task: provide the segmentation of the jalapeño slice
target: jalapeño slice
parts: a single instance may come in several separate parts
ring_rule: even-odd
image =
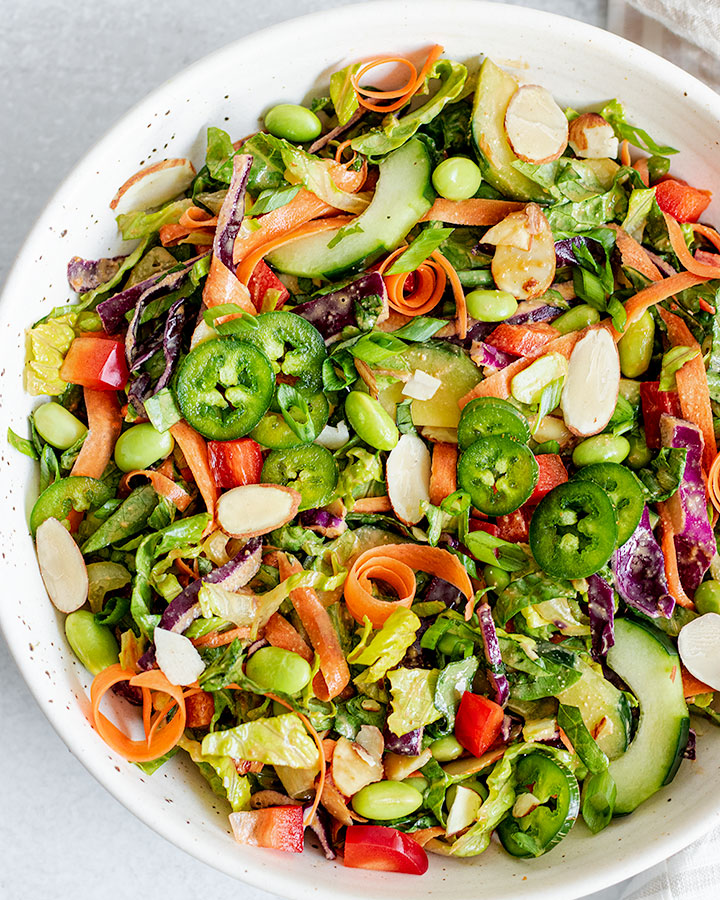
[[[177,380],[177,395],[181,411],[189,424],[205,437],[214,440],[234,440],[245,435],[255,427],[268,408],[273,396],[275,381],[271,366],[266,356],[251,343],[234,337],[223,337],[203,342],[188,354],[179,370]]]
[[[557,486],[543,498],[532,516],[529,528],[529,541],[531,550],[539,566],[550,575],[568,579],[584,578],[598,571],[609,559],[616,547],[618,531],[614,509],[605,491],[592,481],[572,481]]]
[[[618,546],[623,545],[633,534],[640,520],[645,504],[645,497],[639,480],[630,470],[617,463],[608,462],[593,464],[581,468],[572,480],[592,481],[606,492],[615,511],[618,530]]]
[[[276,393],[270,408],[252,432],[252,437],[263,446],[275,449],[286,449],[312,442],[320,433],[327,423],[330,411],[328,402],[322,390],[317,391],[299,382],[295,387],[305,400],[308,408],[309,423],[312,427],[312,433],[308,435],[309,440],[305,441],[288,424],[279,406]]]
[[[295,448],[271,451],[262,468],[261,479],[263,483],[273,483],[289,487],[299,492],[302,499],[298,510],[304,510],[320,507],[331,500],[338,482],[338,468],[332,454],[322,446],[311,444]]]
[[[514,511],[529,499],[538,480],[539,470],[537,462],[532,452],[528,447],[505,435],[489,435],[473,442],[460,458],[457,469],[458,480],[461,488],[469,493],[472,505],[482,513],[495,516],[504,515]]]
[[[322,366],[327,354],[323,337],[313,325],[299,315],[283,311],[274,311],[259,315],[256,319],[258,327],[253,333],[253,339],[271,362],[275,374],[299,379],[304,384],[317,389],[322,383]]]
[[[513,811],[522,812],[522,797],[527,795],[530,811],[517,817],[511,813],[498,826],[497,833],[506,851],[513,856],[521,858],[534,858],[543,855],[567,835],[578,815],[580,795],[577,780],[566,766],[540,753],[532,753],[521,758],[516,766],[517,799]]]
[[[479,397],[471,401],[463,409],[458,427],[458,443],[461,450],[465,450],[479,438],[494,435],[505,435],[525,444],[530,439],[530,429],[526,418],[519,410],[506,400],[492,397]]]

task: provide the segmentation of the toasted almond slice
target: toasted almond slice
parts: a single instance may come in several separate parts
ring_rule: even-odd
[[[609,421],[616,406],[620,379],[620,366],[617,348],[609,331],[604,328],[591,328],[575,345],[570,356],[567,375],[561,399],[561,407],[566,425],[573,434],[584,437],[596,434],[602,431]]]
[[[351,797],[361,789],[367,785],[381,780],[383,776],[383,766],[381,760],[374,758],[368,760],[368,755],[363,748],[344,737],[340,737],[336,743],[333,754],[331,774],[335,785],[345,797]]]
[[[240,485],[222,494],[217,502],[217,522],[225,533],[237,538],[247,538],[265,534],[291,521],[297,513],[301,498],[301,494],[291,488],[274,484]]]
[[[446,834],[452,836],[472,824],[476,818],[482,802],[481,796],[474,791],[459,784],[447,815]]]
[[[162,160],[146,169],[139,170],[120,187],[109,205],[118,215],[139,209],[148,209],[160,206],[187,190],[196,174],[194,167],[189,160],[182,158]]]
[[[430,454],[423,440],[416,435],[404,434],[400,438],[396,446],[389,454],[386,465],[386,480],[389,499],[396,515],[405,525],[414,525],[422,519],[424,513],[421,505],[423,501],[429,502],[429,486],[431,470],[431,459]]]
[[[83,606],[88,596],[88,580],[87,569],[81,551],[72,536],[56,518],[47,518],[36,530],[36,547],[41,575],[51,601],[58,610],[67,614],[75,611]]]
[[[156,627],[153,636],[158,666],[172,684],[184,686],[193,683],[204,670],[205,665],[199,653],[190,640],[182,634],[168,630]]]
[[[547,89],[538,85],[524,85],[518,89],[509,102],[505,116],[505,130],[513,151],[521,160],[536,164],[550,162],[560,157],[568,144],[568,125],[566,116]]]
[[[569,128],[569,145],[578,157],[592,159],[610,158],[615,159],[618,155],[619,143],[611,125],[598,113],[584,113],[571,122]]]
[[[487,231],[481,239],[481,243],[490,244],[498,246],[508,246],[523,250],[529,250],[534,236],[530,230],[528,216],[524,209],[508,215],[502,220]]]
[[[420,369],[416,369],[413,374],[412,378],[404,384],[402,391],[402,395],[414,399],[424,401],[430,400],[441,386],[441,380]]]
[[[508,228],[508,233],[517,229],[525,232],[528,249],[522,249],[520,237],[516,237],[513,243],[498,243],[492,260],[491,269],[497,287],[501,290],[506,290],[518,299],[530,299],[541,296],[551,285],[555,275],[556,263],[554,240],[551,228],[542,210],[535,204],[528,204],[524,210],[510,214],[500,225],[504,225],[508,219],[513,219]],[[487,242],[487,232],[481,240]],[[491,232],[500,227],[495,225]]]
[[[690,673],[698,679],[716,690],[720,689],[720,657],[717,650],[720,639],[720,615],[713,613],[707,613],[687,623],[681,630],[678,637],[678,650],[683,663]]]

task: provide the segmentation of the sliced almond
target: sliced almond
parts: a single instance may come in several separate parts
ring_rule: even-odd
[[[196,174],[194,167],[188,159],[176,158],[161,161],[145,169],[139,170],[120,187],[110,203],[110,208],[120,215],[134,210],[155,208],[175,198],[187,190]]]
[[[386,480],[389,499],[395,513],[402,522],[408,525],[415,525],[422,519],[424,514],[421,504],[429,501],[429,486],[431,470],[431,459],[430,454],[423,440],[416,435],[403,434],[388,457],[386,467]]]
[[[566,425],[573,434],[584,437],[596,434],[602,431],[609,421],[617,403],[620,378],[620,364],[616,345],[609,331],[604,328],[592,328],[575,345],[570,356],[567,375],[561,399],[561,407]]]
[[[430,400],[441,386],[441,380],[420,369],[416,369],[413,374],[412,378],[405,383],[402,389],[402,395],[414,399],[424,401]]]
[[[505,116],[505,130],[513,151],[521,160],[536,164],[549,162],[559,158],[567,147],[568,139],[568,125],[566,116],[547,89],[538,85],[524,85],[518,89],[509,102]]]
[[[682,661],[687,669],[694,677],[715,690],[720,690],[720,657],[717,651],[720,640],[720,615],[713,613],[707,613],[687,623],[681,630],[678,637],[678,650]]]
[[[410,756],[388,752],[384,758],[385,775],[388,780],[399,781],[409,777],[425,765],[433,757],[429,747],[416,756]]]
[[[86,565],[79,547],[67,529],[56,518],[47,518],[36,530],[36,547],[41,575],[51,601],[58,610],[67,614],[75,611],[83,606],[88,596],[88,577]]]
[[[569,128],[569,145],[577,157],[592,159],[610,158],[615,159],[618,155],[619,143],[612,127],[599,113],[584,113],[571,122]]]
[[[225,533],[237,538],[247,538],[265,534],[291,521],[297,513],[301,499],[300,493],[288,487],[273,484],[240,485],[220,495],[217,505],[217,522]]]
[[[204,319],[200,319],[191,336],[190,347],[191,350],[206,341],[218,337],[217,331],[210,325],[206,323]]]
[[[531,429],[535,429],[533,432],[533,438],[538,443],[543,443],[556,440],[560,447],[562,448],[568,445],[573,437],[561,418],[550,415],[546,415],[540,422],[535,430],[536,416],[531,419]]]
[[[481,796],[474,791],[461,785],[457,785],[455,794],[447,816],[446,833],[449,837],[456,834],[469,826],[475,821],[482,802]]]
[[[341,736],[336,743],[333,754],[331,772],[334,784],[345,797],[351,797],[362,788],[370,784],[381,780],[383,776],[383,766],[381,761],[373,758],[368,759],[368,755],[365,749]]]
[[[555,275],[556,263],[554,240],[551,228],[542,210],[535,204],[528,204],[524,210],[512,213],[501,223],[505,228],[505,232],[514,234],[513,243],[497,243],[491,266],[492,275],[498,288],[507,291],[519,299],[532,299],[545,293],[552,283]],[[488,243],[487,237],[500,226],[494,226],[481,240]],[[528,249],[523,249],[522,244],[526,242]],[[523,231],[526,239],[520,238]]]
[[[204,670],[205,665],[200,655],[190,640],[180,633],[156,627],[154,633],[155,652],[157,664],[172,684],[184,686],[193,683]]]
[[[457,432],[457,428],[452,428],[428,426],[421,426],[419,430],[423,438],[433,443],[449,443],[458,444]]]

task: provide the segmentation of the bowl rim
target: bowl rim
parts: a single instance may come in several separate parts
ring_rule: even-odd
[[[305,29],[317,24],[332,30],[345,20],[351,26],[360,11],[376,16],[398,17],[398,11],[411,8],[415,16],[424,8],[437,11],[437,0],[367,0],[294,17],[253,32],[216,49],[175,73],[133,105],[84,153],[46,202],[14,258],[0,296],[0,318],[9,298],[18,292],[24,258],[29,255],[35,237],[65,196],[70,193],[74,182],[115,140],[120,133],[155,109],[169,87],[176,89],[191,84],[196,72],[217,66],[226,57],[231,57],[251,42],[271,40],[299,28]],[[8,608],[0,604],[0,627],[12,657],[39,708],[71,752],[78,758],[89,773],[139,820],[195,858],[237,879],[237,867],[223,864],[223,856],[216,854],[212,860],[190,835],[148,811],[139,798],[122,796],[122,779],[109,781],[101,755],[85,755],[74,729],[60,704],[45,705],[44,685],[26,648],[21,627]],[[709,87],[673,63],[639,45],[599,27],[576,19],[538,9],[482,0],[444,0],[443,11],[449,13],[451,8],[498,16],[521,12],[524,21],[532,27],[557,25],[565,41],[588,41],[640,64],[645,62],[654,80],[673,83],[717,115],[720,141],[720,96]],[[696,819],[680,829],[659,836],[632,859],[616,861],[600,877],[592,872],[572,879],[572,883],[541,887],[534,893],[521,895],[528,900],[570,900],[617,883],[662,861],[691,844],[720,822],[720,798],[701,820]],[[274,867],[272,890],[290,898],[305,898],[310,886],[294,874],[284,873],[282,867]],[[254,887],[268,891],[267,871],[247,857],[242,881]],[[339,897],[362,896],[333,886]],[[323,887],[313,886],[322,897]],[[511,884],[507,896],[513,897]]]

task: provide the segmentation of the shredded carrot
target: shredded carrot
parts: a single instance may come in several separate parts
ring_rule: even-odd
[[[313,652],[299,633],[290,622],[277,612],[270,617],[264,628],[264,637],[271,645],[296,653],[308,662],[313,660]]]
[[[622,140],[620,147],[620,161],[622,166],[630,166],[631,162],[629,147],[629,140]]]
[[[684,364],[676,373],[677,390],[683,417],[694,424],[701,430],[704,442],[703,455],[703,465],[706,472],[711,469],[717,454],[717,450],[713,422],[713,415],[706,373],[700,346],[682,319],[660,307],[659,312],[668,329],[668,336],[673,346],[684,346],[696,349],[699,355]]]
[[[419,73],[412,62],[405,57],[397,56],[379,58],[372,60],[365,64],[355,73],[351,77],[351,83],[356,92],[359,104],[371,111],[382,113],[395,111],[405,105],[422,86],[433,65],[444,51],[440,45],[434,45],[431,49],[425,62]],[[374,68],[390,63],[396,63],[408,69],[409,74],[406,83],[395,89],[383,91],[359,86],[359,80]],[[389,101],[394,102],[386,103],[376,103],[372,101]]]
[[[320,670],[312,683],[317,697],[323,701],[331,700],[342,692],[350,680],[350,672],[338,636],[328,612],[320,601],[314,589],[307,587],[298,587],[291,591],[290,599],[320,661]],[[304,570],[296,560],[291,561],[284,553],[279,553],[279,571],[281,581]]]
[[[171,501],[180,511],[184,511],[192,500],[191,496],[179,485],[170,478],[156,470],[132,470],[124,475],[120,482],[120,491],[130,491],[129,481],[138,475],[146,478],[152,485],[157,494]]]
[[[668,583],[668,589],[670,594],[680,606],[687,608],[694,609],[694,604],[684,591],[680,580],[674,539],[675,535],[669,510],[665,503],[658,503],[657,508],[660,515],[662,530],[662,536],[661,545],[664,557],[666,578]]]
[[[467,308],[463,289],[458,276],[454,268],[442,254],[438,249],[432,253],[432,258],[438,262],[445,271],[450,281],[454,296],[456,305],[456,327],[458,336],[462,339],[466,338],[468,322]]]
[[[311,823],[316,814],[322,793],[325,786],[326,776],[326,764],[324,746],[317,732],[307,717],[302,713],[295,710],[287,702],[272,694],[266,694],[269,698],[283,706],[299,717],[318,748],[319,756],[320,771],[314,800],[308,814],[305,818],[305,824]]]
[[[660,281],[664,277],[640,243],[633,238],[623,229],[612,223],[606,226],[614,230],[616,235],[616,245],[621,255],[623,266],[634,269],[653,281]]]
[[[369,549],[359,555],[352,565],[345,584],[345,600],[349,611],[358,622],[362,623],[365,616],[369,618],[374,628],[379,628],[395,610],[401,607],[410,608],[414,598],[416,585],[414,570],[420,570],[444,579],[459,589],[468,599],[473,595],[472,585],[465,569],[454,555],[442,549],[423,545],[401,544],[391,544]],[[398,596],[398,601],[385,601],[373,596],[371,580],[380,580],[389,585]]]
[[[648,163],[646,158],[640,157],[632,164],[632,168],[637,171],[645,187],[649,187],[650,178],[649,173]]]
[[[281,234],[256,247],[244,256],[237,269],[237,278],[244,284],[248,283],[258,262],[271,252],[293,241],[330,230],[337,230],[341,227],[348,224],[355,219],[351,216],[338,216],[330,218],[313,220]]]
[[[562,728],[558,726],[558,729],[560,740],[568,751],[573,754],[575,754],[575,749],[573,745],[565,732]]]
[[[681,674],[684,696],[687,699],[693,698],[700,694],[712,693],[714,689],[698,679],[688,671],[685,667],[681,665]]]
[[[524,208],[525,204],[521,202],[479,198],[473,198],[461,201],[453,201],[442,198],[437,198],[430,209],[423,217],[421,221],[441,221],[447,224],[490,227],[498,223],[512,212],[518,211]]]
[[[685,239],[682,229],[679,223],[667,213],[663,212],[669,235],[672,248],[682,265],[691,273],[708,279],[713,278],[720,278],[720,266],[710,265],[696,260],[688,248]],[[701,231],[697,229],[699,233],[710,232],[709,228]]]
[[[352,508],[352,512],[365,514],[370,513],[382,513],[391,511],[392,507],[388,495],[382,495],[384,496],[361,498],[355,501]]]
[[[709,279],[689,272],[680,272],[647,286],[631,297],[625,303],[625,308],[628,325],[638,320],[647,309],[688,288],[693,287]],[[620,333],[616,332],[616,339],[622,337]]]
[[[177,223],[170,223],[161,226],[159,230],[160,239],[163,246],[170,246],[178,243],[189,235],[204,234],[210,237],[208,243],[212,243],[212,237],[218,221],[217,217],[196,206],[192,206],[184,211]]]
[[[101,478],[112,457],[115,445],[122,427],[122,418],[116,391],[98,391],[84,387],[83,391],[88,420],[88,433],[70,473],[74,476],[86,476],[98,479]]]
[[[445,829],[441,826],[434,826],[417,830],[413,832],[407,832],[407,836],[423,847],[431,840],[445,834]]]
[[[699,308],[704,311],[714,316],[716,310],[714,306],[708,303],[704,298],[700,297],[698,300]]]
[[[690,223],[693,231],[703,236],[719,250],[720,250],[720,233],[714,228],[698,223]]]
[[[252,302],[246,283],[240,281],[235,273],[222,263],[217,256],[213,255],[203,291],[203,301],[206,307],[210,308],[214,306],[225,304],[235,304],[247,313],[256,314],[257,310]]]
[[[430,502],[437,507],[443,500],[457,489],[457,469],[458,449],[456,444],[446,443],[435,443],[433,447],[431,473],[429,489]]]
[[[246,626],[241,626],[222,632],[214,631],[200,637],[191,639],[195,647],[216,647],[225,646],[231,643],[236,639],[246,640],[252,638],[252,633],[250,628]]]
[[[447,279],[441,266],[435,260],[427,260],[412,272],[384,276],[388,294],[388,302],[390,307],[404,315],[411,317],[425,315],[437,306],[443,295]],[[405,295],[404,288],[407,280],[412,274],[414,285],[411,291]]]
[[[211,518],[206,530],[209,534],[212,529],[215,516],[215,509],[217,501],[217,490],[213,476],[209,466],[207,445],[203,437],[182,419],[172,426],[170,430],[173,437],[179,446],[191,471]]]
[[[184,731],[186,719],[185,702],[185,693],[181,687],[172,684],[162,672],[157,669],[137,674],[133,671],[123,669],[121,665],[115,664],[105,669],[94,678],[91,688],[91,712],[93,725],[98,733],[113,750],[132,762],[147,762],[158,758],[169,752],[178,742]],[[136,741],[131,739],[99,711],[101,701],[111,687],[126,680],[132,686],[141,688],[143,692],[144,707],[143,718],[146,735],[145,740]],[[149,700],[151,690],[163,692],[173,699],[166,704],[151,723],[149,719],[150,705]],[[162,720],[166,719],[171,708],[175,708],[175,714],[164,726],[160,727]]]

